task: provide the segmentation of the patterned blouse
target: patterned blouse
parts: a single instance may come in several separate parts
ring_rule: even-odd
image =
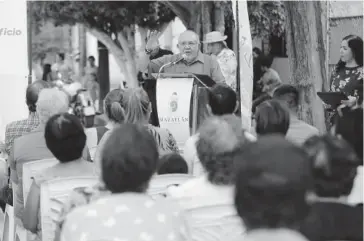
[[[76,209],[68,215],[62,228],[61,237],[61,241],[84,241],[88,240],[117,241],[115,240],[132,241],[185,241],[190,240],[190,236],[183,212],[179,208],[176,203],[166,199],[154,200],[146,194],[127,193],[116,194],[106,197],[100,198],[90,204]]]
[[[346,67],[344,68],[337,73],[334,68],[334,70],[331,76],[331,91],[334,92],[342,92],[347,95],[350,96],[354,96],[355,92],[360,84],[360,81],[362,84],[363,78],[363,67],[358,66],[356,67],[350,67],[352,68]]]
[[[229,85],[232,89],[236,91],[236,82],[237,75],[236,77],[237,69],[237,60],[235,54],[231,49],[225,48],[217,55],[217,60],[219,64],[222,73],[225,79],[227,85]]]

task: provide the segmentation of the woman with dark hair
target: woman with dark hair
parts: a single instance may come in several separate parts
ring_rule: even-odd
[[[271,134],[279,134],[285,136],[287,133],[289,127],[290,119],[289,110],[278,101],[276,100],[268,100],[263,102],[256,108],[255,119],[255,128],[257,135],[261,136]]]
[[[343,38],[340,49],[340,59],[331,75],[331,92],[341,92],[345,94],[349,99],[341,102],[345,105],[351,107],[355,105],[362,94],[363,74],[363,41],[360,37],[353,35],[349,35]],[[334,117],[336,113],[336,108],[339,106],[327,106],[330,114],[330,122],[332,126],[334,123]]]
[[[313,176],[313,192],[308,198],[312,202],[310,214],[304,221],[301,227],[301,232],[313,241],[338,240],[347,240],[356,241],[363,240],[363,210],[362,206],[353,206],[348,203],[348,197],[352,190],[359,160],[355,152],[345,140],[329,135],[312,137],[305,142],[303,146],[304,150],[308,153]]]
[[[111,195],[99,199],[85,206],[76,209],[66,217],[62,230],[61,240],[64,241],[88,240],[92,238],[94,240],[174,240],[179,241],[190,240],[189,234],[184,222],[184,217],[177,206],[169,200],[165,199],[155,201],[146,193],[150,180],[157,170],[159,153],[154,137],[150,134],[146,127],[133,124],[126,124],[113,130],[106,142],[104,150],[102,154],[102,180],[105,185],[106,189],[110,191]],[[76,223],[77,228],[74,227]]]
[[[86,136],[84,132],[84,129],[80,121],[76,116],[66,113],[63,114],[57,114],[50,118],[46,124],[44,137],[47,146],[56,159],[58,159],[59,163],[38,173],[33,180],[34,180],[29,192],[23,215],[23,223],[25,228],[33,233],[37,233],[39,240],[41,240],[41,229],[39,216],[40,206],[40,187],[43,182],[57,178],[66,177],[89,176],[94,176],[94,165],[81,157],[86,143]]]
[[[51,65],[49,64],[44,64],[43,69],[43,73],[42,80],[45,81],[49,81],[51,82],[53,80],[52,75]]]

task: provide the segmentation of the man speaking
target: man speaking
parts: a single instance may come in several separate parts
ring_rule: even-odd
[[[166,55],[156,59],[150,60],[147,56],[145,57],[144,66],[148,66],[148,73],[158,73],[161,67],[165,65],[163,69],[163,73],[173,73],[177,74],[188,73],[206,75],[216,82],[225,82],[225,80],[218,63],[214,57],[204,54],[200,50],[200,44],[199,37],[195,32],[188,30],[180,34],[177,46],[180,52],[179,54],[171,55]],[[153,114],[151,118],[152,125],[159,125],[159,122],[156,113],[155,83],[151,83],[151,87],[145,87],[153,104]],[[155,48],[158,48],[158,38],[159,34],[157,31],[153,31],[150,36],[147,42],[145,51],[147,55],[151,54]]]

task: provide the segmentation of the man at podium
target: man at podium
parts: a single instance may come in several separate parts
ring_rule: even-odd
[[[148,67],[149,76],[153,73],[158,73],[163,66],[163,73],[172,73],[176,74],[180,73],[188,73],[204,75],[208,76],[217,83],[225,82],[225,80],[218,63],[214,57],[204,54],[200,50],[200,44],[199,37],[195,32],[188,30],[180,34],[177,45],[180,52],[179,54],[171,55],[166,55],[156,59],[150,60],[148,56],[152,53],[154,49],[158,47],[158,38],[159,34],[156,30],[152,32],[147,42],[145,52],[147,56],[143,60],[142,66]],[[153,113],[151,117],[151,123],[158,126],[159,124],[158,118],[155,112],[156,109],[155,82],[149,80],[146,82],[153,82],[151,83],[146,83],[146,89],[153,105]]]
[[[167,66],[163,69],[163,72],[168,73],[189,73],[207,75],[216,82],[223,82],[225,81],[218,63],[216,59],[211,56],[204,54],[200,51],[200,45],[199,36],[193,31],[188,30],[180,34],[178,41],[178,46],[180,53],[173,55],[166,55],[156,59],[151,60],[148,64],[148,69],[149,73],[158,73],[161,67],[166,64],[171,63],[171,65]],[[158,32],[155,31],[151,33],[150,37],[147,42],[145,51],[147,55],[151,54],[155,48],[158,48]]]

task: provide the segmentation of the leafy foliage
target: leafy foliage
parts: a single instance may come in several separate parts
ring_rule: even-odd
[[[253,37],[259,36],[264,37],[271,35],[280,36],[284,33],[285,29],[285,23],[286,21],[284,5],[281,1],[248,1],[248,9],[249,17],[251,28],[251,33]]]
[[[33,1],[30,5],[32,16],[36,22],[50,20],[56,25],[82,23],[89,27],[98,29],[107,33],[110,35],[116,33],[133,24],[137,24],[143,27],[153,28],[157,28],[163,24],[169,22],[175,18],[175,14],[164,5],[154,1],[141,2],[139,1]]]

